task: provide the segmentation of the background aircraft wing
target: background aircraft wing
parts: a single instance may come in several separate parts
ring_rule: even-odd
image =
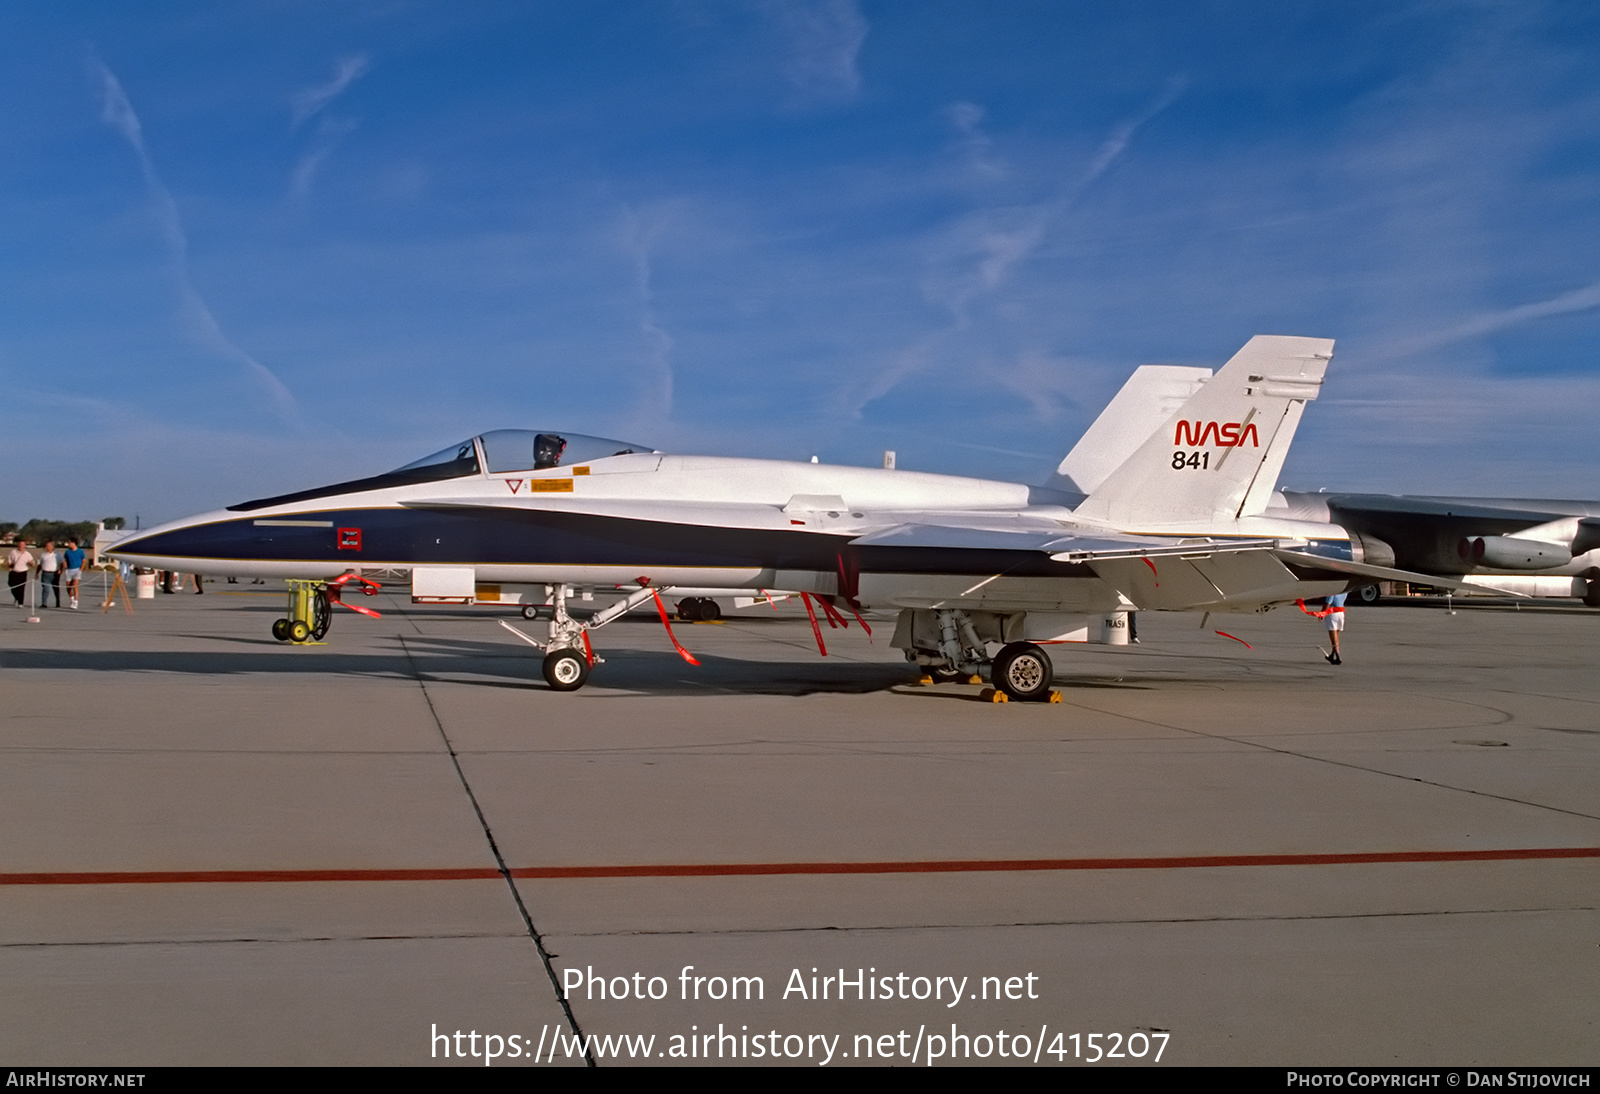
[[[1380,580],[1397,581],[1458,590],[1467,589],[1471,586],[1454,577],[1427,574],[1327,557],[1298,550],[1280,548],[1274,552],[1279,559],[1297,565]]]

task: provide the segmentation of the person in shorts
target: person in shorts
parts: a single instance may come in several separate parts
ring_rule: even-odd
[[[64,569],[62,576],[67,587],[70,609],[78,610],[78,591],[82,568],[86,559],[86,552],[80,548],[75,538],[68,538],[67,549],[63,554]]]
[[[1342,664],[1340,649],[1341,635],[1344,628],[1347,593],[1340,593],[1326,598],[1324,612],[1316,613],[1323,617],[1332,648],[1325,656],[1329,663],[1336,665]]]

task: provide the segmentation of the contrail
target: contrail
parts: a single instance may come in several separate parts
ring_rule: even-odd
[[[904,380],[927,367],[941,346],[971,326],[970,308],[974,300],[999,288],[1012,268],[1029,257],[1046,239],[1050,230],[1103,174],[1125,153],[1138,131],[1178,100],[1188,84],[1182,75],[1171,78],[1162,91],[1139,113],[1114,125],[1082,176],[1053,199],[1036,207],[1028,221],[1010,229],[995,228],[983,231],[972,250],[978,251],[970,274],[955,278],[943,303],[951,315],[950,325],[923,337],[902,352],[869,383],[852,387],[847,413],[858,420],[866,406],[888,394]],[[970,140],[977,131],[981,108],[965,102],[952,112],[952,121]]]
[[[278,415],[289,421],[299,417],[299,409],[293,396],[274,372],[235,344],[222,329],[208,305],[193,286],[188,263],[188,240],[175,202],[156,169],[143,141],[141,123],[118,79],[99,58],[90,59],[103,85],[102,120],[116,130],[136,153],[155,212],[157,223],[172,258],[185,331],[195,343],[243,366],[249,376],[264,389]]]

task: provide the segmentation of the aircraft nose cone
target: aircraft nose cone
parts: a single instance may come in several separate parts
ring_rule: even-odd
[[[127,536],[116,543],[105,552],[107,556],[138,565],[162,565],[164,560],[212,556],[221,542],[236,538],[226,526],[218,522],[212,513],[169,523]]]
[[[147,533],[134,533],[120,539],[105,551],[106,556],[114,557],[127,553],[138,553],[140,547],[149,537]]]

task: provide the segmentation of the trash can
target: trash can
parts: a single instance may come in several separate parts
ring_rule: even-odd
[[[1129,644],[1130,637],[1128,616],[1128,612],[1118,612],[1101,616],[1100,642],[1107,645],[1124,646]]]

